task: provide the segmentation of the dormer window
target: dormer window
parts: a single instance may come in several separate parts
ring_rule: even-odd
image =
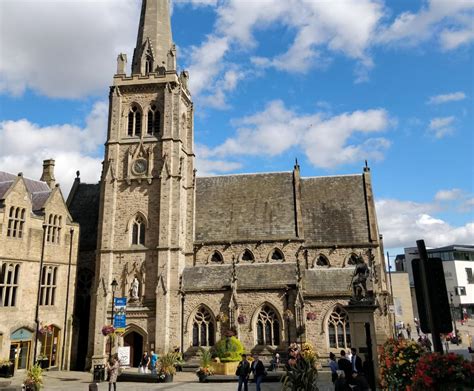
[[[148,112],[147,134],[150,135],[154,135],[159,134],[161,116],[159,111],[156,105],[154,103],[150,108]]]
[[[139,136],[141,135],[142,121],[142,115],[137,105],[133,105],[130,110],[128,117],[128,136],[132,137],[135,136]]]

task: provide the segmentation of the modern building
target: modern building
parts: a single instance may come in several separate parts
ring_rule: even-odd
[[[344,307],[352,295],[351,282],[356,264],[363,261],[371,267],[370,286],[379,305],[375,313],[374,344],[383,343],[391,333],[388,311],[389,302],[381,236],[378,230],[369,166],[359,174],[308,178],[301,177],[298,163],[288,172],[199,177],[194,167],[194,106],[188,84],[190,75],[186,72],[177,73],[177,54],[172,39],[168,0],[144,0],[130,74],[127,68],[127,55],[119,54],[110,94],[109,123],[100,185],[88,185],[76,180],[68,202],[74,218],[82,223],[84,216],[91,216],[82,227],[81,246],[78,275],[95,276],[91,293],[83,293],[82,310],[91,306],[88,360],[87,366],[103,362],[111,348],[100,330],[112,321],[112,297],[125,297],[127,301],[127,325],[123,335],[116,339],[116,345],[130,348],[131,364],[136,366],[144,348],[163,352],[179,347],[189,358],[202,346],[211,346],[228,332],[235,332],[249,351],[267,354],[285,350],[291,341],[310,341],[322,355],[351,347],[351,320]],[[77,340],[79,351],[86,341]]]
[[[13,361],[17,370],[26,370],[32,365],[36,345],[36,358],[41,361],[41,365],[47,368],[70,368],[72,316],[75,286],[77,256],[79,236],[79,225],[73,222],[59,187],[54,182],[54,160],[45,160],[43,170],[43,174],[40,181],[25,178],[22,174],[15,175],[0,171],[0,359],[9,359]]]
[[[444,272],[447,290],[450,302],[454,307],[454,314],[456,319],[460,320],[463,315],[463,311],[472,316],[474,312],[474,245],[452,245],[443,247],[427,249],[428,258],[441,258]],[[412,264],[412,260],[419,257],[417,247],[405,248],[403,267],[408,273],[410,285],[412,290],[412,299],[415,314],[418,314],[414,289],[414,285]]]

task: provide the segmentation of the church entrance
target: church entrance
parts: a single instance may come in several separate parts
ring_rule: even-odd
[[[143,353],[143,336],[133,330],[132,332],[128,333],[124,336],[124,346],[130,346],[130,367],[138,367]]]

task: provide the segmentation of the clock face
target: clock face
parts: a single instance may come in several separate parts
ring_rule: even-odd
[[[133,172],[137,175],[142,175],[146,173],[147,169],[147,161],[144,159],[138,159],[134,162],[133,167]]]

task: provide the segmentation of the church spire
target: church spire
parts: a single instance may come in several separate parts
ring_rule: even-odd
[[[169,5],[169,0],[142,0],[142,6],[136,46],[134,53],[132,65],[132,73],[147,74],[151,72],[157,72],[161,73],[165,70],[175,70],[175,50],[172,39]]]

